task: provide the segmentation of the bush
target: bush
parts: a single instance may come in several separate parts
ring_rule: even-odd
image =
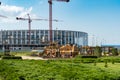
[[[83,58],[83,63],[92,63],[97,59],[89,58],[85,58],[84,60]]]
[[[75,64],[68,62],[71,60],[69,59],[66,59],[62,60],[62,63],[61,60],[50,60],[46,61],[42,60],[38,61],[34,60],[0,60],[0,80],[120,80],[120,75],[116,75],[119,74],[120,74],[120,70],[119,68],[115,69],[117,67],[119,67],[119,64],[114,67],[115,68],[114,69],[110,67],[107,65],[108,68],[105,69],[103,66],[105,65],[103,64],[99,64],[98,62],[97,66],[93,66],[93,64]],[[110,66],[114,66],[114,65],[109,64],[111,65]]]
[[[0,52],[0,57],[1,57],[5,54],[3,52]]]
[[[0,55],[1,58],[3,55]]]
[[[96,56],[81,56],[81,58],[99,58]]]
[[[116,56],[117,57],[111,57],[113,56],[109,57],[102,57],[97,59],[97,62],[105,62],[105,61],[109,62],[113,62],[120,63],[120,57]]]
[[[77,63],[81,62],[84,63],[92,63],[97,60],[97,56],[83,56],[79,55],[75,57],[74,62]]]
[[[2,56],[2,59],[22,59],[22,57],[20,56]]]

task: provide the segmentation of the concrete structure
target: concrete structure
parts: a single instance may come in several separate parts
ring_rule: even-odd
[[[5,46],[9,46],[9,48],[16,49],[28,49],[26,48],[32,49],[38,47],[44,47],[44,46],[49,44],[49,30],[31,30],[30,43],[29,45],[29,30],[1,30],[0,33],[0,48],[3,49],[4,49]],[[60,45],[64,45],[68,43],[70,44],[74,44],[78,46],[84,46],[88,45],[88,34],[84,32],[77,31],[61,30],[52,30],[52,37],[53,35],[52,41],[55,42],[57,41]]]

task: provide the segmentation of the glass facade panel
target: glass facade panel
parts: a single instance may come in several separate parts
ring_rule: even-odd
[[[53,30],[53,41],[57,41],[60,43],[58,44],[64,45],[68,43],[73,44],[75,44],[79,46],[81,45],[83,46],[88,45],[88,34],[83,32],[76,31],[62,30]],[[8,40],[10,44],[21,45],[19,44],[24,44],[28,45],[29,41],[29,30],[10,30],[5,31],[2,31],[2,36],[1,34],[2,40]],[[30,41],[31,39],[31,44],[34,45],[42,45],[41,41],[42,43],[42,41],[47,42],[49,41],[49,30],[32,30],[31,33],[31,37]],[[10,39],[9,36],[13,36],[13,39]]]

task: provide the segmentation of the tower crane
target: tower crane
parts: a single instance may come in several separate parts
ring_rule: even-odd
[[[29,33],[29,39],[28,37],[29,41],[29,46],[31,42],[31,24],[32,20],[37,20],[41,21],[39,20],[50,21],[47,19],[31,19],[30,15],[28,14],[27,13],[28,18],[26,18],[16,17],[16,20],[27,20],[28,21]],[[50,20],[53,21],[58,22],[60,20],[55,19],[54,20]]]
[[[67,2],[71,1],[69,0],[48,0],[49,6],[49,36],[50,40],[49,38],[50,42],[52,42],[52,1]]]

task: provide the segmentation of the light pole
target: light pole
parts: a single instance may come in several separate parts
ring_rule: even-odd
[[[49,38],[50,42],[52,42],[52,1],[56,1],[65,2],[69,2],[71,0],[48,0],[49,6],[49,36],[50,40]]]

